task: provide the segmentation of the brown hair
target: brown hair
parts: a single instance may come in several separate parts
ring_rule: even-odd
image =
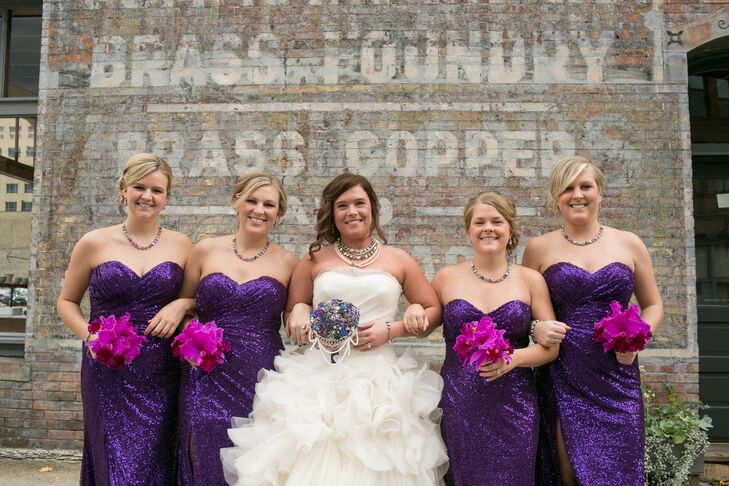
[[[549,206],[556,210],[558,197],[564,193],[567,188],[582,172],[588,168],[592,170],[595,182],[599,192],[602,195],[604,191],[604,174],[592,161],[585,157],[581,156],[572,156],[560,160],[551,170],[548,183],[549,191]]]
[[[168,198],[170,193],[172,185],[172,170],[168,163],[160,157],[150,153],[139,153],[130,157],[125,163],[121,175],[118,180],[118,189],[117,198],[120,203],[124,203],[124,193],[125,189],[155,171],[159,171],[166,175],[168,180],[166,189]]]
[[[269,186],[273,186],[278,193],[279,197],[278,206],[278,213],[281,218],[286,213],[287,207],[287,197],[283,188],[279,180],[271,174],[263,172],[253,172],[238,177],[235,185],[234,192],[231,198],[231,206],[235,209],[239,207],[253,192],[262,187]]]
[[[324,242],[334,243],[340,236],[335,224],[333,215],[334,203],[343,193],[355,186],[360,186],[366,193],[370,201],[372,216],[372,226],[383,243],[388,243],[379,222],[379,203],[378,198],[370,182],[364,176],[346,172],[336,177],[326,185],[323,191],[317,216],[316,231],[316,240],[309,246],[309,255],[314,259],[314,253],[320,250]]]
[[[466,230],[468,233],[472,219],[475,206],[482,204],[493,206],[507,222],[510,228],[510,235],[506,250],[510,256],[517,247],[521,236],[521,232],[516,219],[516,209],[515,204],[512,198],[493,191],[484,191],[471,198],[466,205],[464,209],[464,221]]]

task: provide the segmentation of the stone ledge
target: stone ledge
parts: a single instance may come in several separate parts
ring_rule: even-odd
[[[82,457],[82,450],[51,449],[53,450],[41,449],[15,448],[0,448],[0,459],[32,460],[39,460],[63,462],[67,462],[71,463],[80,462]]]
[[[0,381],[11,381],[26,382],[30,381],[31,371],[30,364],[26,362],[24,358],[0,358]]]

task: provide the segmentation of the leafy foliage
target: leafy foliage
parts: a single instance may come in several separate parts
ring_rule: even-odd
[[[664,403],[660,403],[655,400],[655,395],[646,384],[642,384],[644,406],[645,430],[645,484],[651,486],[680,486],[686,484],[692,466],[696,458],[705,451],[708,444],[707,430],[712,427],[711,418],[705,415],[700,417],[698,411],[702,405],[680,399],[671,385],[663,384],[668,400]]]

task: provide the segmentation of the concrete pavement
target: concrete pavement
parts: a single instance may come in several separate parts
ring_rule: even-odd
[[[28,460],[8,459],[2,458],[0,462],[0,486],[44,486],[48,485],[59,486],[75,486],[79,485],[80,469],[80,462],[57,462],[41,460]]]

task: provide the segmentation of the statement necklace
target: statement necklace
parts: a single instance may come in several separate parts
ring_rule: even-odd
[[[267,240],[265,244],[254,256],[250,257],[243,257],[239,252],[237,248],[237,240],[234,235],[232,242],[232,246],[234,254],[239,259],[244,262],[252,262],[260,258],[267,250],[271,242]]]
[[[507,259],[507,266],[506,270],[500,277],[496,278],[491,278],[480,273],[477,269],[474,263],[472,263],[471,268],[476,277],[487,283],[498,283],[506,279],[510,274],[512,268],[510,263]]]
[[[570,243],[577,246],[586,246],[596,242],[600,239],[603,233],[604,227],[601,225],[599,228],[598,233],[592,238],[588,240],[582,241],[576,241],[571,238],[567,233],[564,226],[561,226],[560,230],[563,237]]]
[[[363,249],[358,249],[350,247],[345,244],[338,238],[334,245],[337,256],[351,266],[359,268],[365,267],[377,260],[380,254],[381,245],[377,240],[373,238],[372,243]]]
[[[160,238],[162,230],[161,224],[159,227],[155,238],[149,245],[145,246],[141,246],[133,240],[129,233],[125,223],[122,223],[122,230],[123,234],[127,240],[135,249],[144,251],[150,249],[155,246],[158,242]]]

